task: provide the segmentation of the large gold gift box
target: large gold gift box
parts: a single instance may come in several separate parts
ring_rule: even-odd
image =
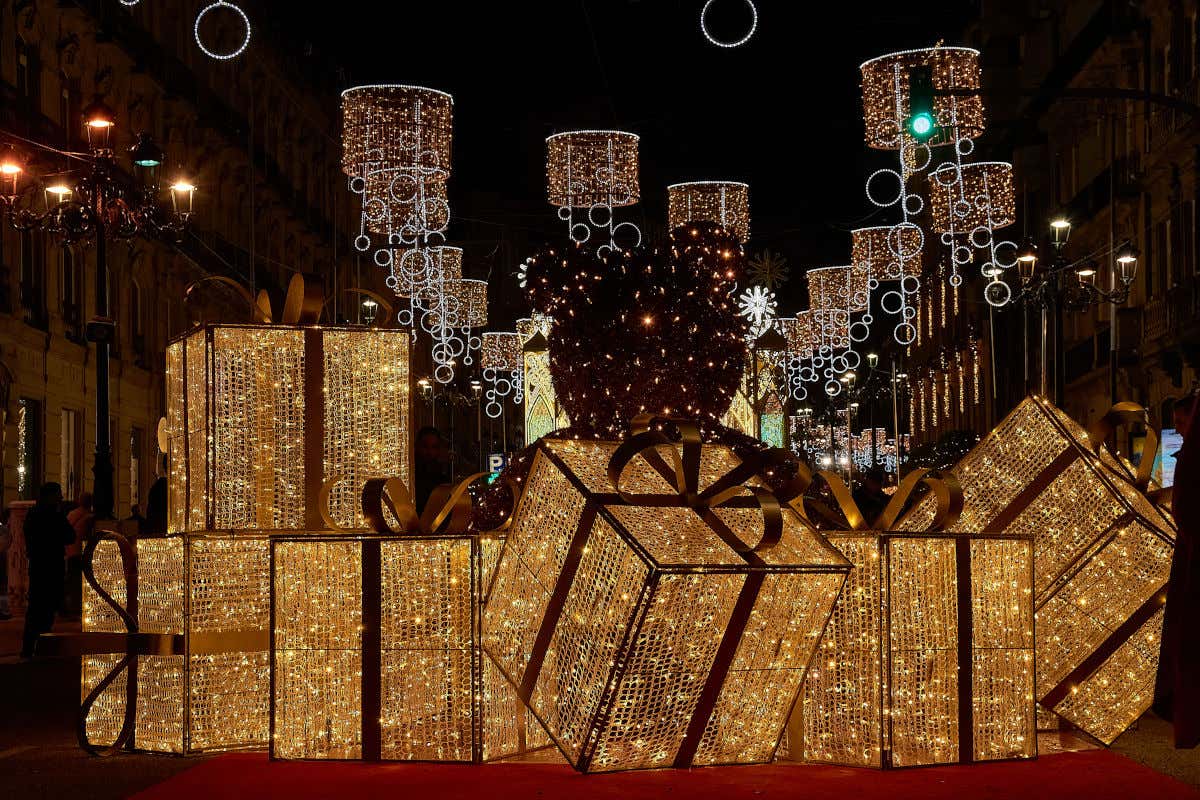
[[[1033,581],[1031,537],[1007,535],[847,531],[828,534],[829,539],[854,565],[819,646],[789,727],[789,757],[795,760],[881,768],[1035,757]]]
[[[272,672],[271,758],[478,762],[524,753],[549,744],[544,733],[494,666],[483,657],[479,645],[480,594],[497,561],[503,538],[493,535],[362,534],[277,535],[272,538]]]
[[[743,462],[726,446],[701,444],[686,432],[682,456],[657,433],[637,434],[625,443],[548,439],[539,442],[483,615],[483,645],[576,770],[597,772],[656,767],[765,762],[773,757],[818,639],[850,565],[790,509],[743,485],[756,483],[759,469]]]
[[[316,507],[322,486],[338,479],[328,498],[328,511],[340,526],[363,527],[356,491],[369,478],[394,475],[408,482],[411,453],[409,422],[409,335],[406,331],[307,325],[209,325],[197,328],[169,344],[166,357],[167,423],[170,472],[168,530],[174,532],[217,530],[318,530],[326,527]]]
[[[964,490],[965,509],[952,531],[996,531],[1034,536],[1034,597],[1037,620],[1036,698],[1039,703],[1105,743],[1110,743],[1150,707],[1157,668],[1165,595],[1175,535],[1174,523],[1147,497],[1129,466],[1095,445],[1104,438],[1102,430],[1092,438],[1087,431],[1041,397],[1028,397],[953,468]],[[933,514],[931,503],[922,503],[898,524],[906,530],[924,529]],[[1129,404],[1121,404],[1114,411],[1129,416]]]
[[[82,634],[74,634],[85,644],[82,690],[84,700],[81,739],[89,749],[120,748],[182,754],[219,750],[266,747],[268,726],[268,546],[262,535],[214,533],[142,538],[126,543],[108,535],[97,543],[90,565],[97,583],[113,602],[106,601],[89,583],[85,585]]]

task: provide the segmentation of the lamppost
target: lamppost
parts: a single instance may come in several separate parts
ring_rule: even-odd
[[[1041,311],[1041,361],[1040,392],[1049,397],[1049,360],[1050,342],[1054,341],[1055,361],[1055,402],[1060,401],[1063,388],[1062,311],[1082,312],[1102,303],[1111,304],[1113,312],[1110,324],[1110,393],[1115,402],[1117,335],[1116,309],[1128,300],[1137,272],[1138,252],[1131,242],[1125,241],[1110,253],[1113,257],[1108,292],[1097,286],[1102,267],[1095,261],[1069,263],[1063,254],[1073,226],[1065,216],[1058,216],[1050,222],[1051,237],[1050,243],[1054,251],[1053,261],[1046,269],[1038,269],[1038,249],[1032,239],[1027,239],[1018,250],[1017,263],[1022,289],[1020,297],[1025,308],[1036,305]],[[1028,329],[1026,325],[1023,335],[1028,363]],[[1054,313],[1054,331],[1049,331],[1049,316]],[[1070,279],[1062,280],[1067,272],[1073,273]]]
[[[478,471],[483,471],[485,462],[484,447],[482,440],[482,407],[481,403],[482,393],[482,382],[478,379],[471,379],[470,386],[476,407],[477,417],[477,431]]]
[[[95,516],[99,519],[113,518],[114,494],[110,431],[110,349],[116,333],[116,323],[109,315],[107,241],[141,238],[179,243],[192,211],[195,186],[183,179],[170,185],[171,207],[169,211],[160,206],[157,172],[164,160],[163,152],[146,133],[141,133],[129,151],[138,183],[128,186],[118,171],[111,139],[116,125],[113,111],[97,99],[83,110],[82,115],[89,151],[86,155],[63,152],[43,145],[37,147],[84,162],[82,174],[73,182],[48,182],[43,186],[44,211],[35,210],[36,199],[22,205],[22,197],[33,185],[23,185],[24,161],[12,146],[0,156],[0,203],[7,212],[11,226],[20,231],[42,231],[54,237],[61,245],[94,244],[96,256],[95,293],[95,315],[86,325],[86,339],[96,345],[96,448],[93,467]]]

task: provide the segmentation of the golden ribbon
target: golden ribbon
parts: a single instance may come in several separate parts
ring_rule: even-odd
[[[608,479],[621,500],[630,505],[663,505],[664,495],[632,494],[621,488],[621,480],[629,464],[640,455],[672,484],[678,496],[667,498],[671,505],[689,507],[700,513],[713,526],[720,522],[710,510],[729,504],[734,497],[748,491],[757,504],[763,518],[763,535],[755,545],[748,545],[729,532],[729,544],[739,553],[758,553],[774,547],[781,539],[783,528],[781,495],[787,497],[796,486],[790,481],[781,490],[773,491],[765,486],[746,486],[745,482],[756,477],[766,481],[789,455],[786,450],[774,448],[760,452],[746,459],[701,491],[698,486],[702,447],[699,424],[694,420],[641,413],[630,421],[630,435],[617,447],[610,459],[607,470]],[[660,430],[651,430],[655,422],[668,424],[679,433],[680,448]],[[662,457],[664,450],[669,458],[665,462]]]
[[[243,284],[227,276],[211,275],[197,280],[188,285],[184,294],[185,305],[195,295],[201,285],[211,282],[221,283],[229,287],[245,300],[251,310],[252,321],[271,325],[276,319],[284,325],[305,325],[318,323],[324,303],[324,291],[320,276],[295,273],[290,279],[282,308],[277,315],[272,307],[269,295],[265,289],[259,291],[256,296]]]
[[[82,573],[84,578],[96,593],[118,616],[125,628],[125,632],[95,631],[41,634],[37,644],[37,655],[56,657],[80,657],[90,655],[121,654],[120,658],[81,702],[77,726],[77,738],[83,750],[98,756],[112,755],[133,744],[137,703],[137,669],[139,656],[177,656],[263,650],[269,647],[269,633],[264,630],[193,632],[188,635],[173,633],[152,633],[140,631],[138,612],[139,573],[135,537],[116,530],[98,529],[88,540],[83,553]],[[121,673],[127,671],[124,714],[121,727],[114,741],[106,745],[92,743],[87,734],[87,719],[97,700]],[[126,601],[123,607],[99,582],[94,573],[94,556],[99,543],[108,540],[117,544],[126,590]]]
[[[842,513],[850,529],[856,531],[890,531],[919,485],[924,484],[935,495],[937,506],[934,518],[924,532],[929,533],[947,530],[957,522],[964,508],[964,499],[961,486],[953,473],[917,467],[909,472],[900,482],[884,509],[875,520],[868,522],[853,498],[852,492],[838,474],[823,469],[811,477],[824,481]],[[793,508],[810,527],[816,530],[817,524],[810,514],[814,511],[831,520],[836,518],[817,501],[805,498],[801,493],[792,504]],[[801,473],[810,474],[807,469],[801,464]]]
[[[365,481],[361,494],[361,508],[369,526],[375,533],[386,534],[405,533],[409,534],[464,533],[470,529],[472,505],[469,489],[478,479],[493,474],[489,472],[477,472],[454,484],[442,484],[435,488],[428,500],[423,513],[418,513],[411,491],[401,478],[373,478]],[[347,530],[334,519],[329,507],[329,498],[332,488],[342,479],[338,476],[328,481],[322,486],[318,500],[321,517],[330,530]],[[511,525],[520,496],[520,489],[510,478],[503,478],[513,498],[513,507],[504,522],[493,530],[504,531]],[[397,522],[397,528],[392,526],[389,516]]]
[[[137,688],[137,660],[139,655],[175,655],[182,652],[182,635],[161,633],[144,633],[139,630],[137,597],[138,583],[137,553],[133,541],[122,533],[112,530],[97,530],[84,547],[82,570],[84,578],[97,594],[118,616],[126,628],[125,632],[88,632],[65,634],[43,634],[36,645],[39,656],[76,656],[121,653],[121,657],[98,684],[88,693],[81,705],[77,725],[77,738],[82,748],[93,755],[106,756],[114,754],[132,743],[136,718]],[[128,671],[126,683],[126,702],[121,727],[114,741],[107,745],[96,745],[87,736],[87,719],[93,706],[112,682],[124,671]],[[115,541],[119,551],[126,589],[126,602],[123,607],[96,579],[94,571],[94,557],[97,546],[104,540]]]
[[[1144,425],[1146,430],[1142,455],[1135,473],[1125,475],[1126,479],[1142,492],[1146,492],[1149,486],[1159,445],[1159,438],[1150,423],[1148,410],[1139,404],[1128,401],[1115,403],[1088,431],[1088,437],[1094,454],[1099,455],[1106,442],[1119,428],[1140,424]],[[1124,467],[1126,463],[1118,457],[1117,461]]]

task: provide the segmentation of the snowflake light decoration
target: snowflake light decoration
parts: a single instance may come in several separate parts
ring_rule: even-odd
[[[765,285],[769,290],[776,290],[789,280],[789,268],[785,258],[769,250],[765,250],[750,260],[748,267],[748,276],[753,282]]]
[[[776,315],[777,305],[775,293],[764,286],[754,285],[743,291],[738,298],[739,315],[747,318],[750,324],[750,339],[756,339],[768,330]]]

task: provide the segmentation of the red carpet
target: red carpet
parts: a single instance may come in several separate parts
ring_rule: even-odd
[[[135,796],[139,800],[209,800],[231,798],[298,800],[302,798],[428,798],[432,800],[551,800],[558,797],[573,800],[629,800],[675,798],[680,800],[794,798],[809,800],[940,800],[988,800],[993,798],[1106,800],[1200,798],[1200,794],[1184,784],[1107,750],[1052,754],[1035,761],[902,770],[883,772],[820,766],[776,765],[582,776],[564,766],[536,764],[501,764],[481,766],[289,762],[270,763],[264,754],[228,754],[204,762]]]

